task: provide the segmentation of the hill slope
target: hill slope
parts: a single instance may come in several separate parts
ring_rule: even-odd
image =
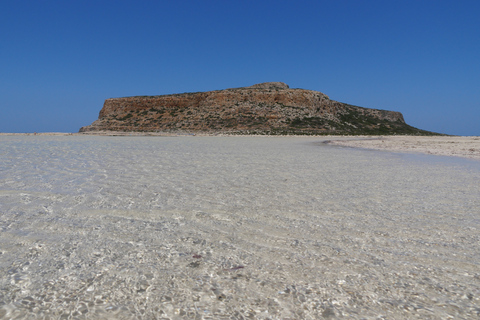
[[[177,94],[157,96],[142,96],[107,99],[98,117],[91,125],[81,128],[79,132],[99,131],[177,132],[285,134],[431,134],[431,133],[406,125],[402,114],[398,112],[364,108],[330,100],[328,96],[318,91],[299,89],[292,89],[282,82],[267,82],[247,87],[205,92]]]

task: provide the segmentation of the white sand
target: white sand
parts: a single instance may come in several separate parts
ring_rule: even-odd
[[[345,146],[367,148],[371,149],[384,150],[399,152],[413,152],[438,155],[451,156],[456,156],[480,160],[480,137],[446,136],[387,136],[381,137],[375,136],[365,137],[340,138],[337,140],[332,140],[332,144]]]
[[[74,135],[70,136],[0,136],[0,319],[62,318],[89,319],[197,319],[310,319],[333,318],[362,319],[474,319],[480,317],[480,166],[476,161],[454,160],[425,156],[420,157],[324,145],[320,137],[111,137]]]

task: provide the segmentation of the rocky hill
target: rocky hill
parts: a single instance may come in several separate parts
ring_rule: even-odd
[[[290,134],[428,134],[430,133],[407,125],[401,113],[392,111],[364,108],[330,100],[328,96],[318,91],[299,89],[291,89],[287,84],[279,82],[269,82],[246,87],[214,91],[153,96],[141,96],[106,99],[98,119],[90,125],[81,128],[79,132],[101,131],[172,132],[197,133]]]

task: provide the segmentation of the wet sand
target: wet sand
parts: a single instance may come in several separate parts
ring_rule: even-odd
[[[0,319],[320,319],[324,318],[369,319],[472,319],[480,317],[480,185],[480,166],[477,161],[462,160],[454,161],[432,156],[416,156],[326,145],[323,137],[119,137],[74,135],[70,136],[0,136],[0,153]]]

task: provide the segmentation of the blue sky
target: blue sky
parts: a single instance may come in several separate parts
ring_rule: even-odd
[[[204,91],[252,85],[259,82],[282,81],[293,87],[321,91],[335,100],[365,107],[401,111],[409,124],[422,129],[457,135],[480,135],[480,4],[479,0],[425,1],[396,0],[266,1],[259,0],[121,1],[44,1],[0,0],[0,132],[74,132],[96,120],[106,98]]]

